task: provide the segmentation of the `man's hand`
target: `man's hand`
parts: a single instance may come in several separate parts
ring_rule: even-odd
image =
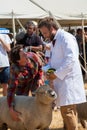
[[[20,121],[19,116],[21,113],[14,110],[13,107],[10,107],[9,110],[11,117],[14,121]]]
[[[57,78],[57,76],[53,73],[55,72],[50,72],[52,73],[46,73],[46,78],[49,80],[53,80]]]
[[[41,79],[38,80],[38,85],[39,87],[43,85],[44,83],[45,82]]]

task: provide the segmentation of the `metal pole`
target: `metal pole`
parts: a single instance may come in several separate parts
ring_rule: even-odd
[[[45,9],[34,1],[35,0],[28,0],[30,1],[34,4],[40,8],[44,11],[48,13],[50,17],[52,17],[54,21],[55,21],[59,28],[60,27],[61,29],[61,25],[59,23],[54,17],[51,11],[49,11]]]
[[[56,20],[52,13],[49,11],[49,15],[52,19],[53,17],[53,19],[59,28],[61,28],[61,27],[60,23]]]
[[[12,10],[12,24],[13,34],[14,44],[15,46],[16,41],[15,36],[16,32],[15,34],[16,30],[15,32],[15,23],[14,12]]]
[[[17,21],[23,30],[25,33],[26,31],[26,30],[21,23],[17,17],[16,19]]]
[[[84,59],[85,63],[84,61],[85,71],[86,69],[86,52],[85,43],[84,30],[84,19],[82,14],[82,33],[83,45],[83,51]]]

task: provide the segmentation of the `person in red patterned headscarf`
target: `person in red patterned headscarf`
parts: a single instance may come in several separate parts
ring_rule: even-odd
[[[20,45],[15,46],[11,51],[10,56],[10,58],[12,63],[11,64],[11,71],[9,84],[7,96],[7,100],[10,112],[11,115],[14,120],[18,120],[18,112],[16,112],[14,108],[15,108],[15,100],[14,96],[15,94],[18,95],[27,95],[25,96],[29,95],[29,91],[33,92],[34,91],[41,85],[43,84],[42,77],[43,73],[42,72],[42,62],[38,55],[33,52],[31,52],[25,53],[22,46]]]

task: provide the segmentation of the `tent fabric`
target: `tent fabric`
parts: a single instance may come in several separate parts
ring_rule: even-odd
[[[36,20],[36,21],[43,18],[47,16],[49,16],[49,11],[51,12],[56,19],[60,22],[61,26],[78,25],[80,25],[83,18],[84,20],[85,18],[85,25],[87,25],[87,0],[59,0],[33,0],[47,11],[45,11],[43,10],[37,6],[29,0],[23,0],[19,1],[13,0],[0,0],[0,26],[11,26],[12,23],[11,22],[13,16],[16,20],[18,17],[23,24],[30,19]],[[18,24],[16,21],[16,25],[18,26]]]
[[[6,0],[8,1],[4,0],[0,0],[0,6],[1,4],[0,9],[0,17],[1,19],[6,18],[12,18],[12,16],[13,14],[15,18],[38,18],[43,17],[46,13],[31,2],[28,0],[20,0],[22,1],[18,0],[19,1],[11,0]]]

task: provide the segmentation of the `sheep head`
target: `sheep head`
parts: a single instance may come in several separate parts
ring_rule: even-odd
[[[37,94],[35,94],[37,99],[38,99],[38,101],[44,104],[51,104],[57,97],[57,95],[53,89],[49,87],[51,86],[48,85],[44,85],[40,87],[39,87],[36,91],[35,93]]]

